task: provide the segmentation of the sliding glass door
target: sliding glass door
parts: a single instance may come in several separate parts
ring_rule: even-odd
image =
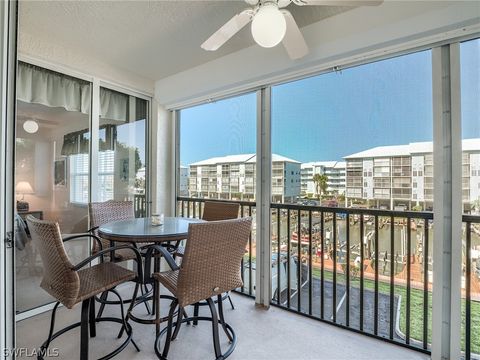
[[[134,201],[136,217],[147,215],[146,203],[147,146],[146,135],[149,110],[148,98],[142,98],[101,87],[93,91],[93,84],[87,81],[29,64],[20,62],[18,68],[17,91],[17,112],[15,150],[15,248],[16,314],[48,304],[54,300],[39,287],[44,273],[38,250],[31,240],[25,218],[30,215],[41,219],[57,221],[63,235],[83,233],[89,230],[88,203],[92,201],[125,200]],[[67,251],[74,264],[89,255],[90,243],[88,237],[67,242]],[[91,101],[94,93],[99,94],[99,101]],[[92,119],[92,113],[99,113],[99,118]]]
[[[146,216],[147,206],[146,198],[147,150],[146,132],[149,109],[148,100],[101,87],[100,92],[99,146],[98,167],[98,196],[97,201],[120,200],[129,200],[134,202],[136,218]]]
[[[25,220],[29,214],[37,218],[57,221],[63,234],[81,233],[88,230],[88,219],[87,204],[89,200],[89,180],[91,83],[25,63],[18,63],[16,140],[15,185],[16,203],[15,235],[16,307],[17,313],[43,305],[53,300],[40,286],[43,266],[35,244],[31,240]],[[73,262],[80,260],[89,253],[89,242],[80,240],[68,243],[68,250]]]

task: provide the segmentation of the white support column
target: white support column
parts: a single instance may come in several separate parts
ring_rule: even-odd
[[[92,91],[91,112],[90,147],[91,154],[90,155],[90,198],[92,202],[99,201],[98,193],[99,194],[98,160],[99,156],[99,130],[100,108],[100,83],[97,77],[92,81]]]
[[[270,210],[271,192],[271,88],[268,87],[257,91],[257,151],[256,172],[257,176],[256,183],[256,265],[256,277],[255,300],[256,304],[269,308],[271,296],[271,236],[270,232],[271,216]]]
[[[173,174],[175,174],[175,127],[172,112],[159,105],[157,101],[153,99],[152,104],[152,155],[154,151],[152,166],[153,172],[152,176],[153,188],[155,188],[152,199],[153,201],[153,212],[161,214],[162,213],[166,216],[173,216],[175,207],[175,180]]]
[[[180,120],[181,122],[180,114],[180,110],[170,111],[170,115],[172,124],[172,139],[175,139],[173,144],[172,151],[172,155],[173,157],[171,162],[174,166],[174,170],[175,178],[171,185],[172,199],[171,208],[172,206],[172,214],[176,214],[176,207],[177,202],[176,198],[179,193],[180,185],[180,165],[181,167],[180,158],[180,140],[181,142],[180,133]]]
[[[451,255],[452,259],[451,276],[452,281],[451,288],[450,341],[450,359],[461,359],[461,300],[462,266],[462,215],[463,211],[462,190],[462,137],[461,100],[460,45],[458,42],[450,45],[450,83],[451,105],[451,140],[452,162],[452,232],[451,236],[452,242],[452,250]]]
[[[150,120],[148,123],[147,134],[148,146],[146,147],[148,150],[148,163],[146,174],[148,194],[147,201],[150,201],[150,214],[157,214],[158,205],[157,203],[158,191],[157,187],[158,169],[157,165],[158,161],[157,157],[158,157],[157,149],[159,145],[157,141],[158,137],[157,135],[158,131],[158,102],[154,98],[150,102]]]
[[[432,49],[432,62],[434,133],[434,229],[433,264],[433,294],[432,359],[458,359],[460,355],[460,295],[461,273],[461,221],[462,191],[461,180],[461,132],[460,109],[459,50],[457,44]]]

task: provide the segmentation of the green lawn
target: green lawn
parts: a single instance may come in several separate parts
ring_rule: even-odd
[[[423,342],[423,291],[417,289],[411,288],[410,307],[410,338]],[[480,302],[472,301],[471,304],[471,351],[476,354],[480,354]],[[400,329],[405,335],[406,327],[406,287],[399,285],[394,285],[394,291],[395,295],[401,295],[400,324]],[[432,323],[432,293],[428,292],[428,342],[431,343]],[[462,348],[464,351],[464,341],[465,333],[464,329],[465,319],[465,300],[462,303]],[[379,292],[390,295],[390,283],[379,282]],[[364,288],[374,290],[374,281],[368,279],[364,279]],[[341,283],[345,284],[345,278],[343,274],[337,273],[337,283]],[[321,272],[319,268],[313,268],[313,277],[320,278]],[[326,279],[333,280],[333,272],[325,270],[324,274]],[[350,285],[358,288],[360,285],[359,279],[350,280]]]
[[[423,342],[423,291],[417,289],[411,288],[410,321],[410,338]],[[480,302],[476,301],[471,301],[471,353],[480,354]],[[394,291],[395,295],[401,295],[400,325],[400,329],[405,335],[406,327],[406,287],[399,285],[394,285]],[[431,343],[432,325],[432,293],[428,291],[428,342]],[[465,301],[462,301],[462,348],[464,351],[465,330],[464,332],[465,320]],[[379,281],[379,292],[390,295],[390,284],[388,283]],[[364,289],[374,290],[374,280],[364,279]],[[312,267],[313,277],[321,278],[321,272],[318,267]],[[341,283],[345,284],[345,277],[342,273],[337,273],[337,283]],[[325,270],[324,274],[326,280],[333,280],[333,272]],[[350,280],[350,285],[359,288],[360,282],[358,278]],[[248,254],[244,256],[244,260],[248,263]],[[252,256],[253,263],[256,256]]]

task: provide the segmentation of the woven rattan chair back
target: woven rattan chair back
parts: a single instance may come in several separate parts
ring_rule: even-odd
[[[238,218],[240,205],[236,203],[206,201],[204,204],[202,219],[208,221],[216,221],[232,219]]]
[[[126,220],[135,218],[133,201],[120,201],[110,200],[105,202],[95,202],[89,203],[89,209],[90,225],[92,228],[100,226],[113,221]],[[103,248],[107,248],[110,247],[110,242],[101,238]],[[93,252],[99,252],[98,245],[95,241],[93,244]],[[97,235],[96,231],[94,235]]]
[[[52,221],[40,220],[30,215],[26,218],[34,246],[37,248],[43,263],[43,278],[40,286],[51,295],[67,307],[70,308],[75,304],[80,287],[80,282],[78,274],[74,269],[65,250],[58,224]]]
[[[239,219],[193,224],[189,226],[188,238],[184,256],[178,277],[177,290],[177,298],[181,307],[193,304],[216,295],[235,289],[243,285],[240,266],[250,234],[252,222],[251,218],[241,218]]]

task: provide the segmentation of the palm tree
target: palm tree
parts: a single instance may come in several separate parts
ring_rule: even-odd
[[[313,177],[313,181],[315,184],[316,192],[319,198],[319,202],[321,199],[322,194],[326,193],[327,188],[328,176],[323,174],[315,174]]]

